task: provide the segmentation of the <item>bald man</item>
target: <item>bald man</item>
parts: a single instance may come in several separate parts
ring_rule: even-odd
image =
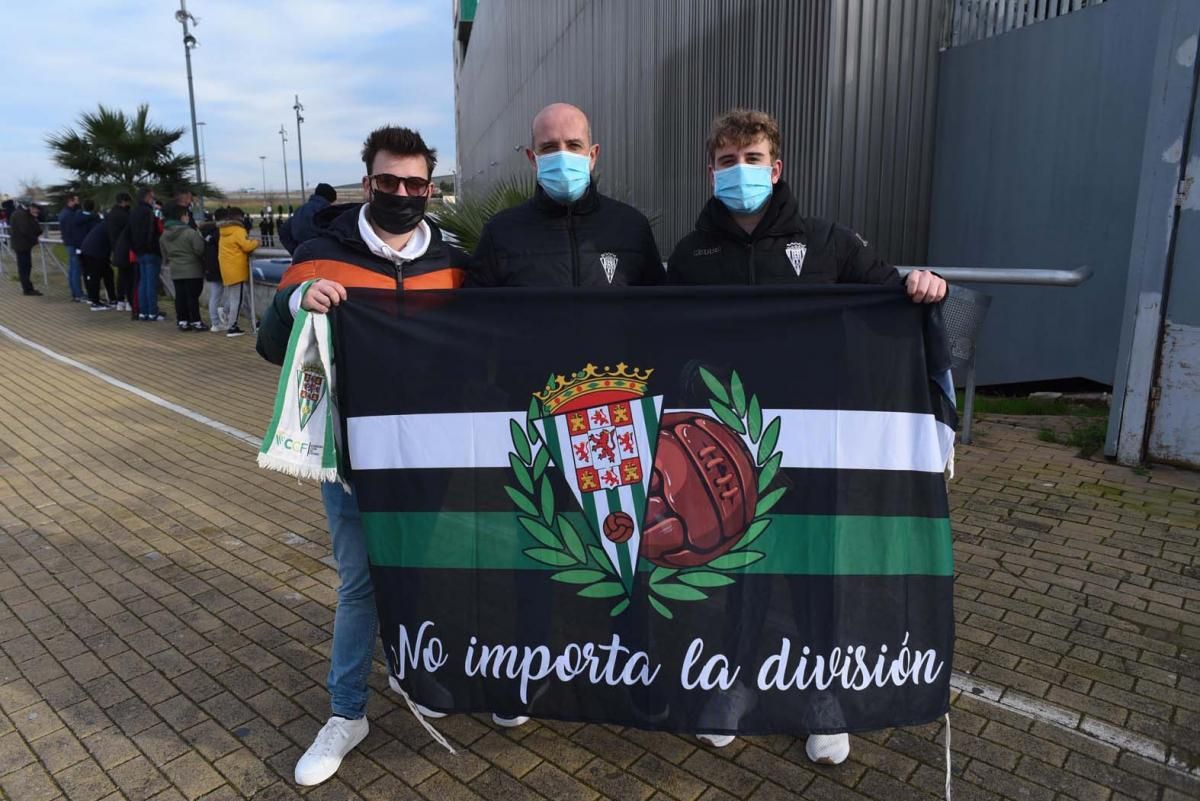
[[[530,145],[525,152],[538,183],[534,197],[522,205],[497,213],[485,226],[466,280],[466,286],[602,287],[663,284],[666,274],[647,218],[633,207],[600,194],[592,174],[600,154],[600,146],[592,142],[590,124],[584,112],[571,104],[557,103],[545,107],[533,118]]]

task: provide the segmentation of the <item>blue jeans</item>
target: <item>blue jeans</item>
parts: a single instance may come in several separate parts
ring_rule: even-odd
[[[330,669],[327,680],[327,687],[331,697],[332,714],[346,718],[359,718],[365,714],[368,695],[368,680],[372,667],[378,623],[365,539],[356,497],[346,492],[339,483],[326,483],[321,484],[322,498],[328,520],[332,549],[340,580],[335,615]]]
[[[138,310],[141,317],[154,317],[159,313],[158,302],[158,289],[161,267],[161,256],[156,254],[144,254],[137,257],[139,268],[138,299]]]
[[[68,253],[69,267],[68,278],[71,295],[73,299],[84,298],[84,293],[81,279],[82,275],[82,266],[80,254],[77,253],[77,246],[67,245],[66,249]]]

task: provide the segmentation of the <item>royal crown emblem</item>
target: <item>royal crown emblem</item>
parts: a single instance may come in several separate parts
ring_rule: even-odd
[[[547,412],[555,414],[568,405],[575,406],[578,399],[587,396],[604,396],[640,397],[645,394],[653,369],[641,370],[621,362],[614,367],[600,368],[590,363],[580,370],[568,376],[561,375],[553,376],[544,391],[533,393],[544,405]]]
[[[793,242],[786,244],[785,253],[797,276],[801,274],[807,249],[805,243]]]
[[[608,281],[611,284],[613,280],[619,259],[616,255],[610,252],[604,252],[600,257],[601,265]]]

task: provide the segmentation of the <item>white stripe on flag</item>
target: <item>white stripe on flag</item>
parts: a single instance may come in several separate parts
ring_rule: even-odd
[[[954,431],[928,414],[880,411],[763,409],[764,428],[775,417],[781,417],[781,430],[777,449],[783,452],[782,466],[790,468],[864,469],[943,472],[954,440]],[[508,455],[513,449],[508,421],[515,419],[524,426],[525,412],[483,412],[369,416],[348,418],[349,451],[352,469],[508,468]]]

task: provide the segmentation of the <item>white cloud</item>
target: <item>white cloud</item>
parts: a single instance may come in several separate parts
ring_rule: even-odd
[[[187,9],[200,20],[193,32],[200,44],[192,56],[198,120],[203,120],[207,178],[230,189],[262,185],[260,155],[267,155],[268,187],[283,188],[279,126],[286,125],[290,183],[295,193],[299,182],[293,102],[297,93],[304,106],[303,140],[306,184],[354,182],[363,172],[357,157],[367,131],[383,123],[396,123],[418,128],[441,156],[439,170],[452,167],[454,159],[451,5],[449,1],[351,0],[240,2],[233,0],[190,0]],[[35,175],[47,183],[64,179],[44,145],[45,135],[74,125],[79,115],[101,103],[132,112],[139,103],[148,103],[155,123],[187,129],[176,149],[190,153],[192,145],[181,28],[172,16],[178,5],[167,0],[75,4],[60,14],[29,3],[4,8],[0,48],[10,69],[0,104],[0,191],[14,191],[17,180]]]

